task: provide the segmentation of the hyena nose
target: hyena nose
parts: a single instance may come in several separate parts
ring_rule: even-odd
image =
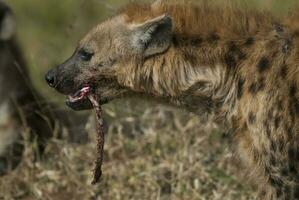
[[[51,70],[45,75],[45,79],[49,85],[49,86],[54,87],[56,86],[56,74],[54,70]]]

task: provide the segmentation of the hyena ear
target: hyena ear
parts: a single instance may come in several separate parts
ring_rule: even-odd
[[[10,10],[7,9],[3,11],[1,9],[0,12],[0,40],[8,40],[12,38],[15,34],[16,30],[16,24],[14,16]]]
[[[157,54],[162,53],[168,49],[171,43],[172,37],[173,32],[172,31],[173,26],[171,17],[167,15],[163,15],[156,18],[147,21],[134,27],[133,29],[133,33],[132,42],[133,48],[139,52],[143,53],[144,56],[147,57]]]

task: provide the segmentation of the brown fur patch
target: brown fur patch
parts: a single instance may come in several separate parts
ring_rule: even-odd
[[[166,0],[154,8],[149,4],[132,3],[123,8],[120,13],[124,14],[127,18],[127,22],[134,23],[142,22],[149,19],[165,14],[171,15],[175,25],[175,35],[186,35],[191,36],[199,33],[203,33],[203,35],[207,35],[210,41],[215,41],[226,38],[233,38],[241,35],[245,36],[254,34],[258,31],[265,29],[265,27],[270,27],[275,20],[275,18],[269,13],[265,11],[261,12],[251,9],[240,9],[236,6],[229,4],[218,6],[201,1],[198,3],[187,1],[181,2],[183,1]],[[247,41],[248,45],[252,45],[253,41],[250,37]]]

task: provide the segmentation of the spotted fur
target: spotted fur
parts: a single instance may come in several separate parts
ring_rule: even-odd
[[[217,6],[205,2],[193,3],[187,1],[161,0],[151,4],[139,4],[133,3],[120,10],[117,15],[98,25],[81,40],[78,49],[86,48],[94,53],[94,57],[90,62],[82,64],[74,60],[72,66],[81,72],[76,74],[69,64],[64,64],[58,67],[57,76],[71,78],[75,80],[72,85],[62,83],[55,87],[63,93],[74,90],[79,85],[92,83],[99,98],[112,99],[135,95],[164,101],[195,113],[205,121],[212,121],[222,127],[227,128],[234,139],[238,154],[249,172],[249,176],[259,185],[261,199],[299,199],[299,102],[298,82],[299,70],[299,14],[291,14],[283,18],[276,18],[271,13],[249,9],[242,9],[231,5]],[[96,67],[98,63],[107,63],[100,68]],[[112,64],[107,58],[114,60]],[[133,46],[131,40],[135,42]]]

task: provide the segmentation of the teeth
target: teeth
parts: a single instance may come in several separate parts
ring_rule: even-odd
[[[90,91],[90,87],[85,87],[83,88],[79,91],[74,94],[75,95],[71,95],[67,98],[69,98],[69,101],[73,103],[81,100],[85,98],[89,95]]]
[[[87,86],[87,87],[82,88],[81,91],[83,93],[88,94],[90,91],[90,87]]]

